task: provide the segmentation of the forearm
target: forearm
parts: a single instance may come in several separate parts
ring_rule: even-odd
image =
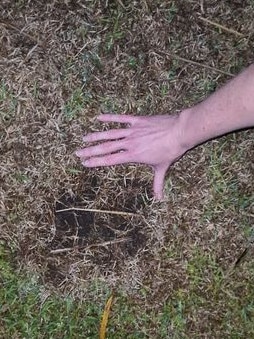
[[[202,102],[182,112],[180,118],[182,126],[182,138],[188,149],[193,147],[208,140],[236,130],[254,126],[254,64],[253,64],[223,87]]]

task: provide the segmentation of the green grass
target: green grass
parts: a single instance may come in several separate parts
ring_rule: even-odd
[[[206,334],[214,335],[213,326],[215,322],[218,330],[218,322],[221,332],[228,335],[223,338],[251,338],[254,334],[254,293],[253,286],[254,268],[248,263],[246,280],[234,283],[233,276],[224,275],[220,266],[212,256],[199,249],[194,249],[192,255],[186,266],[186,270],[188,274],[188,289],[178,288],[163,304],[159,309],[147,310],[136,300],[117,290],[112,307],[107,332],[110,339],[124,338],[129,339],[156,338],[169,338],[176,339],[199,338],[198,334],[191,333],[191,326],[201,315],[206,319]],[[14,269],[11,251],[2,243],[0,247],[0,336],[6,338],[98,338],[101,315],[110,292],[102,283],[94,283],[88,292],[88,300],[78,301],[70,297],[62,297],[55,295],[44,298],[47,294],[35,276],[28,276]],[[148,298],[149,292],[144,287],[139,296],[144,299]],[[90,298],[94,294],[94,301]],[[232,275],[240,273],[236,271]]]
[[[228,141],[227,137],[212,145],[209,151],[209,165],[207,170],[207,174],[209,181],[211,194],[209,202],[204,207],[204,217],[208,220],[210,220],[218,215],[223,215],[225,211],[231,211],[234,213],[243,211],[253,203],[254,196],[247,192],[241,191],[241,186],[237,177],[232,170],[234,163],[240,163],[241,161],[242,151],[240,150],[232,154],[230,159],[225,160],[225,154],[227,154]]]
[[[90,299],[81,301],[74,300],[72,297],[62,297],[55,295],[44,298],[47,295],[42,286],[36,277],[32,275],[28,276],[22,273],[17,273],[12,264],[12,252],[1,243],[0,250],[0,337],[5,338],[72,338],[98,338],[99,329],[101,317],[104,307],[110,292],[103,284],[95,283],[88,292]],[[145,338],[146,326],[149,318],[142,313],[141,309],[135,308],[132,301],[128,303],[128,299],[126,296],[119,294],[114,302],[112,313],[113,320],[109,326],[108,330],[110,338]],[[94,295],[94,300],[91,300],[91,295]]]
[[[89,101],[89,95],[84,93],[84,89],[82,88],[77,88],[71,95],[69,99],[67,101],[65,105],[63,110],[65,118],[69,121],[70,121],[77,118],[84,108],[85,104]]]
[[[174,19],[176,15],[178,12],[178,8],[175,3],[173,0],[170,6],[167,11],[166,17],[169,23],[171,23]]]
[[[9,122],[14,118],[17,106],[17,101],[14,95],[11,90],[10,91],[8,87],[3,80],[0,84],[0,122],[7,124]]]
[[[101,305],[97,303],[78,302],[70,297],[62,298],[55,296],[50,296],[43,302],[44,291],[35,276],[26,276],[21,273],[16,273],[11,263],[11,255],[2,244],[0,250],[0,271],[1,275],[0,282],[0,337],[5,338],[85,338],[97,338],[98,329],[101,310]],[[102,296],[106,299],[106,294]]]
[[[112,51],[114,44],[119,40],[123,38],[124,34],[125,33],[121,30],[120,19],[122,15],[122,13],[117,11],[118,12],[112,11],[112,21],[110,17],[110,19],[105,19],[104,22],[107,25],[112,26],[112,28],[106,36],[106,44],[105,42],[106,51],[108,52]]]
[[[220,338],[250,338],[254,337],[254,292],[252,285],[254,274],[254,269],[253,264],[248,263],[238,271],[233,271],[230,275],[225,273],[221,268],[220,264],[216,262],[216,258],[198,248],[193,250],[192,257],[188,262],[186,267],[189,283],[187,289],[180,288],[175,291],[174,295],[165,302],[160,319],[160,324],[161,338],[173,338],[177,339],[188,338],[200,338],[201,333],[206,333],[209,337]],[[198,321],[201,327],[202,323],[201,318],[203,318],[203,328],[200,328],[200,333],[193,333],[191,329]],[[249,277],[245,280],[235,282],[235,277],[242,274]],[[215,328],[219,331],[215,335]]]
[[[94,300],[88,300],[78,301],[69,296],[64,298],[54,295],[50,296],[44,300],[44,296],[48,296],[35,276],[28,276],[22,273],[17,273],[12,264],[12,252],[1,243],[0,250],[0,337],[5,338],[71,338],[98,338],[101,315],[110,292],[101,284],[95,282],[88,294],[89,296],[94,295]],[[110,338],[145,338],[145,327],[147,318],[140,311],[139,318],[135,313],[134,307],[128,301],[127,297],[119,294],[113,306],[113,314],[114,318],[112,323],[109,327]]]
[[[97,100],[100,102],[101,111],[106,112],[115,113],[119,113],[121,110],[121,105],[119,101],[118,103],[118,99],[110,96],[105,96],[107,97],[101,97]]]

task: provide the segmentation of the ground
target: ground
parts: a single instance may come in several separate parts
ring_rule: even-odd
[[[83,169],[73,152],[82,145],[82,135],[91,131],[106,129],[113,125],[100,125],[95,118],[100,113],[109,112],[139,115],[172,114],[201,101],[253,61],[254,1],[206,1],[96,1],[15,1],[2,0],[0,6],[0,137],[1,161],[0,184],[1,224],[0,265],[1,272],[0,313],[1,337],[28,338],[96,338],[103,308],[108,297],[113,293],[114,297],[108,328],[108,338],[254,338],[253,251],[252,247],[254,208],[253,181],[254,133],[252,129],[231,134],[205,144],[191,151],[170,169],[165,186],[166,202],[154,202],[151,194],[152,172],[144,166],[129,165],[100,169]]]

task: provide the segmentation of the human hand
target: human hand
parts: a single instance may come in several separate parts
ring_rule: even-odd
[[[187,150],[182,141],[182,133],[179,115],[161,115],[145,117],[143,116],[117,115],[113,114],[105,114],[98,116],[98,120],[105,122],[114,122],[127,124],[128,127],[106,131],[89,133],[82,140],[87,143],[94,142],[103,142],[97,145],[88,146],[77,151],[76,154],[81,159],[82,163],[85,167],[93,167],[108,166],[127,163],[139,163],[146,164],[153,168],[154,172],[154,180],[153,184],[154,196],[159,200],[163,198],[163,188],[165,175],[169,166],[181,157]]]

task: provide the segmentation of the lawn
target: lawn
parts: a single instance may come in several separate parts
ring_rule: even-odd
[[[184,0],[174,1],[105,1],[91,0],[21,1],[2,0],[0,6],[0,230],[0,338],[98,338],[101,319],[107,300],[113,295],[106,338],[199,339],[254,338],[254,291],[253,236],[254,200],[253,183],[254,133],[253,129],[230,134],[209,142],[190,151],[169,170],[165,185],[166,201],[154,202],[151,191],[152,172],[142,164],[85,170],[73,153],[82,145],[82,137],[85,133],[110,128],[109,124],[101,125],[96,119],[97,114],[109,112],[139,115],[172,114],[201,101],[253,61],[254,42],[253,38],[254,4],[253,0],[215,1]]]

